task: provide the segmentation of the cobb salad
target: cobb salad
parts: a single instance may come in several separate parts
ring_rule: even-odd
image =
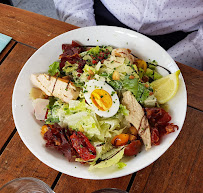
[[[57,61],[50,65],[47,73],[31,75],[31,81],[34,86],[31,91],[31,97],[33,101],[34,112],[36,119],[44,122],[41,131],[42,136],[46,142],[46,147],[55,149],[62,153],[69,161],[74,161],[90,165],[89,169],[102,168],[108,167],[115,165],[121,169],[127,164],[122,162],[123,156],[135,156],[141,151],[149,151],[153,145],[159,145],[161,142],[161,137],[178,129],[178,126],[170,123],[171,117],[167,110],[163,108],[156,96],[156,91],[152,86],[155,81],[164,78],[156,70],[158,65],[156,61],[145,61],[140,59],[133,55],[129,49],[125,48],[114,48],[110,46],[82,46],[73,40],[71,44],[62,44],[62,53]]]

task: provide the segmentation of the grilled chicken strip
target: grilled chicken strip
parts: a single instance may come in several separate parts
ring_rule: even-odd
[[[131,50],[124,48],[116,48],[118,49],[113,49],[111,55],[114,56],[126,58],[128,58],[131,64],[133,64],[134,60],[135,62],[135,57],[131,54]]]
[[[79,89],[76,87],[75,87],[73,83],[68,80],[47,75],[48,74],[41,74],[37,75],[33,74],[31,76],[31,81],[33,84],[35,86],[41,89],[45,94],[49,96],[53,96],[58,98],[67,103],[71,100],[76,100],[79,94]]]
[[[149,124],[147,119],[145,115],[141,105],[139,104],[134,96],[130,91],[127,91],[123,93],[123,95],[122,104],[126,106],[126,107],[129,111],[129,115],[127,116],[126,117],[127,121],[129,121],[138,131],[139,136],[141,137],[145,146],[146,151],[147,150],[151,148],[151,136]]]

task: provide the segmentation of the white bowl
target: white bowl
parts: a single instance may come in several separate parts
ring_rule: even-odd
[[[166,51],[153,41],[145,36],[136,32],[126,29],[116,27],[100,26],[96,26],[94,27],[89,27],[73,30],[66,33],[62,34],[51,40],[44,45],[35,52],[26,63],[20,73],[15,84],[12,101],[12,105],[13,115],[16,127],[21,138],[30,151],[41,161],[50,167],[61,172],[75,177],[89,179],[107,179],[119,177],[127,175],[137,171],[149,165],[160,157],[171,145],[177,137],[181,130],[185,117],[186,113],[187,97],[185,85],[182,75],[180,73],[180,84],[179,89],[175,97],[169,102],[170,108],[170,113],[172,117],[172,123],[179,125],[179,130],[166,136],[164,136],[159,146],[153,146],[151,150],[147,151],[144,150],[139,154],[136,157],[125,159],[127,165],[124,169],[119,169],[115,167],[105,169],[101,169],[93,172],[88,171],[88,167],[79,163],[73,162],[68,162],[63,155],[56,151],[51,149],[45,148],[45,142],[42,138],[40,132],[41,122],[37,122],[34,117],[32,103],[29,97],[29,93],[32,87],[30,80],[30,75],[33,73],[40,73],[47,72],[50,64],[57,60],[62,51],[61,47],[63,43],[71,43],[73,39],[84,45],[111,45],[115,47],[122,47],[131,49],[133,54],[147,61],[150,59],[155,60],[161,65],[170,70],[172,73],[179,69],[173,59],[168,55]]]

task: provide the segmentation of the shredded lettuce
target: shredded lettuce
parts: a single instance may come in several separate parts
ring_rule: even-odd
[[[107,138],[111,138],[116,135],[120,134],[124,130],[120,129],[120,120],[116,118],[103,118],[99,121],[98,118],[91,108],[87,103],[86,105],[85,99],[82,100],[73,100],[69,101],[69,104],[64,103],[58,100],[54,102],[55,103],[51,105],[51,109],[49,110],[46,122],[48,124],[52,124],[57,123],[61,126],[63,127],[67,127],[67,126],[73,129],[74,130],[79,130],[85,133],[86,136],[94,141],[102,141],[104,142]]]
[[[49,105],[47,107],[48,109],[52,109],[54,105],[54,104],[57,100],[55,97],[51,96],[47,99],[49,99]]]
[[[88,54],[97,55],[102,51],[106,51],[107,50],[111,52],[113,49],[111,46],[105,46],[101,47],[97,46],[95,47],[94,47],[87,51]]]
[[[72,74],[72,72],[73,72],[79,67],[76,65],[72,66],[65,66],[63,67],[63,71],[64,71],[66,75]]]
[[[87,52],[90,54],[94,55],[98,55],[100,51],[100,48],[101,47],[97,46],[92,48]]]
[[[81,100],[70,100],[69,103],[69,110],[73,113],[84,111],[85,111],[89,108],[87,108],[87,105],[84,98],[83,100],[79,101]]]
[[[52,125],[56,123],[59,123],[59,119],[60,118],[56,117],[51,116],[48,112],[47,117],[47,118],[45,122],[47,124],[48,124]],[[49,112],[51,112],[50,110]]]
[[[127,164],[126,164],[123,162],[119,162],[116,164],[119,169],[123,169]]]
[[[89,73],[90,70],[95,73],[96,72],[95,68],[86,64],[83,69],[83,71]]]
[[[105,119],[104,119],[101,121],[100,122],[101,125],[104,124],[104,123],[109,125],[109,129],[108,127],[109,131],[111,131],[115,130],[115,129],[120,127],[120,123],[119,125],[120,121],[118,119],[112,118],[107,118]]]
[[[109,86],[110,85],[116,90],[121,90],[122,88],[122,83],[123,82],[114,80],[113,82],[113,80],[109,82]]]
[[[120,103],[118,113],[120,113],[125,116],[129,115],[129,110],[127,110],[126,106],[121,104]]]

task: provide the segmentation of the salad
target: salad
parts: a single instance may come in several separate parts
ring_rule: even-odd
[[[31,81],[34,86],[31,91],[31,96],[33,100],[34,112],[36,119],[44,122],[41,131],[42,136],[46,142],[46,147],[55,149],[62,153],[69,161],[74,161],[90,165],[89,169],[99,168],[103,168],[115,165],[122,169],[126,164],[120,160],[125,156],[135,156],[141,151],[149,151],[153,145],[159,145],[161,142],[161,137],[178,129],[178,126],[170,123],[171,117],[167,110],[162,107],[155,95],[155,91],[152,86],[153,82],[162,78],[162,75],[158,73],[156,69],[158,65],[156,61],[151,61],[147,62],[134,56],[129,49],[123,48],[114,48],[110,46],[82,46],[72,40],[72,44],[62,44],[62,53],[57,61],[50,65],[47,73],[31,75]]]

